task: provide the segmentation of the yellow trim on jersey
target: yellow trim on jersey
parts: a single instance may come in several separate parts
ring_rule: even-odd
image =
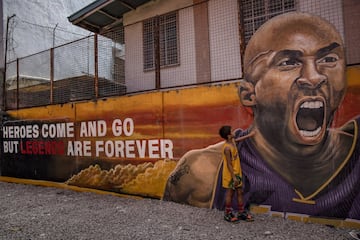
[[[336,177],[346,164],[349,160],[355,148],[357,136],[358,134],[358,126],[355,120],[353,120],[349,122],[349,124],[352,123],[354,124],[354,133],[353,142],[350,151],[349,150],[347,157],[346,155],[345,161],[343,161],[333,175],[322,185],[312,194],[306,197],[303,196],[299,191],[295,189],[295,193],[300,197],[298,198],[294,198],[292,199],[293,201],[307,204],[315,204],[315,201],[310,199],[314,198],[319,192],[320,192]]]

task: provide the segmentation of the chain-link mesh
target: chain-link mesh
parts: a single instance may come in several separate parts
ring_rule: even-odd
[[[306,12],[312,14],[317,15],[327,20],[334,25],[341,35],[342,35],[343,39],[345,38],[344,31],[344,21],[343,23],[344,14],[342,10],[342,1],[338,0],[324,0],[320,1],[308,0],[301,0],[303,1],[298,1],[297,10],[302,12]]]
[[[5,87],[4,91],[5,95],[5,99],[1,99],[6,101],[2,104],[4,104],[5,109],[13,109],[17,108],[18,101],[17,96],[18,96],[17,87],[17,61],[13,61],[11,62],[6,64],[6,81],[4,78],[5,83]]]
[[[124,32],[124,28],[119,28],[107,33],[103,36],[99,36],[98,41],[98,95],[100,97],[123,95],[127,92],[125,81],[125,55]]]
[[[6,106],[8,109],[38,106],[50,104],[50,51],[44,51],[12,62],[7,65],[7,82],[6,80],[7,97]]]
[[[38,54],[29,57],[23,58],[19,60],[19,107],[25,107],[38,106],[50,104],[50,51],[45,51]]]
[[[245,44],[249,41],[254,32],[264,23],[271,18],[280,14],[296,10],[295,5],[295,0],[272,1],[268,0],[240,0],[244,27],[244,34]]]
[[[53,103],[62,103],[79,100],[92,99],[95,97],[95,93],[94,72],[95,68],[94,59],[94,35],[59,47],[54,49],[54,74]]]
[[[347,48],[350,64],[359,63],[360,56],[357,44],[360,39],[351,36],[359,36],[349,30],[349,26],[357,26],[349,21],[352,8],[348,0],[345,8],[341,0],[325,0],[321,1],[311,0],[226,0],[209,0],[181,9],[138,21],[113,30],[102,35],[88,37],[61,46],[48,51],[43,52],[8,63],[6,70],[6,109],[10,109],[60,103],[120,95],[157,89],[164,89],[220,81],[238,80],[242,78],[242,57],[244,45],[259,26],[272,17],[285,12],[294,11],[306,12],[321,16],[331,22],[338,30],[351,48]],[[158,57],[159,67],[155,66],[156,55]],[[155,52],[157,42],[159,52]]]

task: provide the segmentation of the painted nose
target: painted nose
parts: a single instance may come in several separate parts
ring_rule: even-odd
[[[301,75],[296,81],[297,85],[301,88],[317,89],[327,82],[327,80],[326,76],[322,74],[318,71],[315,62],[310,62],[312,63],[306,62],[308,63],[304,63],[302,70]]]

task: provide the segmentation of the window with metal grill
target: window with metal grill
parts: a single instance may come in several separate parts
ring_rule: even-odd
[[[251,37],[258,28],[265,22],[273,17],[283,13],[294,11],[296,10],[295,0],[240,0],[241,11],[243,22],[244,32],[244,36],[245,44],[247,44]]]
[[[174,65],[179,63],[178,54],[178,32],[177,28],[178,16],[177,12],[173,12],[153,18],[152,18],[143,22],[143,44],[144,66],[144,70],[151,70],[155,68],[155,38],[157,33],[156,28],[156,22],[158,17],[159,25],[159,29],[158,34],[159,40],[160,62],[160,66],[167,66]]]

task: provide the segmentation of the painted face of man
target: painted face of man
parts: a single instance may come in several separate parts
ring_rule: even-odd
[[[344,52],[341,37],[329,24],[312,16],[307,15],[301,16],[295,13],[294,17],[284,17],[268,23],[255,37],[254,41],[248,45],[249,50],[245,56],[246,78],[255,85],[254,92],[256,102],[254,106],[255,123],[265,138],[276,144],[314,145],[320,143],[327,134],[327,129],[331,123],[333,115],[343,98],[346,88]]]

